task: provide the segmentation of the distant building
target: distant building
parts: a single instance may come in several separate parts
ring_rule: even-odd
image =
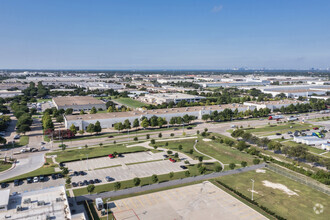
[[[67,129],[73,124],[77,128],[86,130],[87,126],[92,123],[95,124],[98,120],[100,123],[102,128],[113,128],[115,123],[124,122],[127,118],[132,124],[135,119],[139,120],[143,117],[150,118],[154,116],[165,118],[168,122],[173,117],[182,117],[187,114],[195,117],[201,120],[203,115],[212,113],[214,111],[222,112],[225,109],[229,109],[233,110],[238,109],[239,112],[249,110],[247,109],[253,110],[256,108],[253,106],[245,106],[241,104],[228,104],[224,105],[202,106],[189,107],[177,108],[159,109],[142,111],[134,110],[136,111],[123,112],[101,113],[96,114],[74,115],[67,115],[64,117],[65,121],[65,125]]]
[[[9,199],[10,193],[10,189],[5,189],[7,190],[0,190],[0,215],[1,217],[1,212],[3,211],[7,211],[8,209]]]
[[[20,90],[12,91],[4,90],[0,90],[0,97],[3,98],[7,98],[14,97],[19,95],[23,95],[23,94]]]
[[[308,103],[309,102],[305,102],[294,100],[281,100],[277,101],[271,101],[255,102],[251,101],[247,102],[244,102],[244,105],[249,106],[253,106],[257,108],[257,110],[261,109],[262,108],[267,108],[271,110],[272,111],[274,111],[274,109],[279,109],[282,107],[286,107],[292,104],[295,105],[299,103],[300,104],[304,103]]]
[[[205,97],[193,95],[186,94],[180,93],[157,93],[155,94],[146,94],[143,98],[142,96],[143,101],[153,104],[158,104],[174,102],[175,104],[181,101],[192,102],[198,102],[205,98]]]
[[[52,99],[54,106],[58,109],[62,109],[67,110],[65,109],[71,108],[75,111],[87,110],[91,110],[94,106],[97,109],[101,108],[102,109],[106,109],[106,104],[102,101],[93,97],[89,96],[66,96],[64,97],[57,97]]]

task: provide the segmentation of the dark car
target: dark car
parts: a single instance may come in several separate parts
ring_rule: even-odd
[[[64,167],[64,163],[60,162],[62,163],[59,163],[60,168],[61,167]]]
[[[168,158],[168,155],[163,155],[164,158]]]
[[[76,182],[72,182],[72,186],[75,187],[79,186],[78,185]]]
[[[95,184],[96,183],[100,183],[101,181],[98,179],[94,179]]]
[[[79,186],[83,186],[84,184],[84,183],[80,181],[78,182]]]
[[[57,176],[59,177],[57,178],[63,178],[63,176],[60,172]]]
[[[79,175],[82,175],[83,176],[87,174],[83,171],[79,171]]]
[[[281,133],[276,133],[276,135],[281,135]]]
[[[306,129],[306,131],[310,131],[310,129]]]
[[[183,165],[179,166],[183,169],[187,169],[187,167]]]
[[[75,171],[74,171],[73,175],[75,176],[79,176],[79,172]]]
[[[85,185],[89,185],[89,182],[86,180],[84,180],[83,183]]]
[[[108,176],[105,177],[105,178],[107,182],[110,182],[114,180],[114,179]]]
[[[39,178],[40,183],[41,182],[44,182],[46,180],[44,176],[42,174]]]
[[[1,188],[5,188],[9,186],[9,184],[7,183],[1,183]]]
[[[94,180],[89,180],[89,184],[94,184]]]
[[[124,157],[124,156],[121,152],[120,154],[119,152],[118,157]]]
[[[33,178],[29,177],[28,179],[27,177],[27,182],[28,184],[33,183]]]
[[[180,130],[178,128],[174,128],[173,130]]]
[[[111,135],[109,136],[108,137],[108,138],[112,138],[115,137]]]
[[[193,127],[187,127],[188,130],[193,129]]]
[[[52,174],[51,177],[53,180],[57,179],[57,175],[56,174]]]
[[[15,179],[17,180],[14,180],[14,186],[19,186],[19,180]]]

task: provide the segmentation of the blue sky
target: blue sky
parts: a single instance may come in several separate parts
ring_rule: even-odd
[[[0,0],[0,68],[73,69],[224,69],[237,67],[291,69],[325,68],[330,67],[330,0],[220,0],[149,0],[94,0],[55,0],[51,1],[39,0]]]

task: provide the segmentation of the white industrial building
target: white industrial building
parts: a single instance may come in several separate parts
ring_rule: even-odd
[[[294,141],[298,143],[302,143],[307,145],[316,146],[322,146],[323,144],[327,144],[330,140],[326,139],[319,138],[314,136],[297,136],[299,137],[294,137]]]
[[[239,104],[226,104],[228,105],[200,106],[192,107],[160,109],[141,111],[118,112],[106,113],[91,114],[79,115],[67,115],[64,117],[65,121],[65,125],[67,129],[73,124],[79,129],[86,129],[89,124],[95,124],[98,120],[100,123],[102,128],[113,128],[115,123],[124,122],[127,118],[132,124],[135,119],[139,119],[139,120],[143,117],[151,118],[153,116],[162,117],[169,121],[173,117],[182,117],[187,114],[201,119],[203,115],[208,114],[214,111],[222,112],[225,109],[229,109],[233,110],[238,109],[239,112],[249,110],[247,109],[253,110],[256,108],[253,106],[250,107]]]
[[[153,104],[159,104],[173,102],[176,104],[177,103],[184,100],[184,101],[189,102],[198,102],[205,98],[205,97],[193,95],[186,94],[180,93],[157,93],[153,94],[147,94],[143,97],[141,97],[142,101],[147,102]]]
[[[20,90],[12,91],[4,90],[0,90],[0,97],[3,98],[15,97],[16,96],[23,95],[23,94]]]
[[[329,151],[330,151],[330,142],[326,142],[328,143],[324,143],[321,145],[322,149]]]
[[[64,97],[57,97],[52,99],[52,101],[54,105],[57,109],[62,109],[67,110],[65,109],[71,108],[75,111],[79,111],[83,110],[85,111],[90,110],[94,107],[97,109],[106,109],[106,105],[103,101],[90,96],[66,96]]]
[[[274,109],[278,109],[282,107],[286,107],[292,104],[295,105],[300,104],[307,103],[309,102],[304,102],[296,100],[280,100],[278,101],[272,101],[256,102],[250,101],[252,102],[244,102],[244,105],[249,106],[255,106],[257,109],[258,110],[262,108],[267,108],[271,110],[272,111],[274,111]]]
[[[81,219],[85,219],[84,215],[80,215],[76,218],[72,216],[70,211],[69,204],[64,186],[54,187],[45,189],[21,193],[4,198],[5,200],[9,197],[8,206],[7,210],[0,211],[0,219],[22,219],[26,220],[47,219]]]
[[[113,83],[97,82],[77,82],[72,84],[74,85],[81,88],[85,88],[91,90],[107,90],[111,89],[116,90],[124,89],[126,87],[120,84]]]
[[[259,88],[263,93],[270,94],[275,97],[277,95],[281,94],[281,93],[285,94],[286,97],[291,98],[308,97],[312,95],[325,95],[329,90],[330,92],[330,86],[328,85],[292,85],[288,86],[275,86],[263,87]]]
[[[3,211],[7,211],[8,209],[9,200],[10,194],[10,189],[5,189],[7,190],[0,190],[0,216]]]

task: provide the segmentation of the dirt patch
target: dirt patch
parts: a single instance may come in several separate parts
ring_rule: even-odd
[[[287,195],[292,196],[294,195],[299,196],[297,193],[291,190],[286,186],[282,184],[278,183],[273,183],[269,181],[265,180],[261,182],[263,183],[263,185],[267,187],[273,188],[274,189],[278,189],[282,191],[287,194]]]
[[[204,138],[203,141],[208,142],[213,141],[210,139]]]
[[[259,173],[266,173],[266,170],[262,169],[256,169],[256,172]]]

